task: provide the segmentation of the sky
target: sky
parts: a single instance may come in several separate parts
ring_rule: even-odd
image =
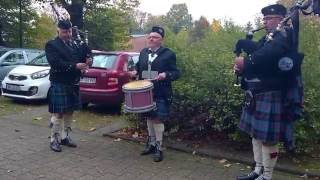
[[[274,4],[277,0],[140,0],[141,3],[139,7],[140,10],[146,12],[150,13],[154,15],[163,15],[167,13],[170,9],[173,4],[186,3],[190,14],[191,14],[194,20],[200,19],[200,16],[205,16],[210,23],[213,18],[222,20],[227,19],[227,20],[232,19],[236,24],[243,25],[247,24],[249,21],[254,22],[254,18],[262,14],[260,13],[260,9],[267,5]]]

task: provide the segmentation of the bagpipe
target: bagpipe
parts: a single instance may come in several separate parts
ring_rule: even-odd
[[[77,52],[75,53],[76,57],[75,58],[79,59],[80,62],[85,62],[86,60],[86,58],[88,58],[92,57],[92,52],[88,45],[89,41],[88,40],[88,30],[82,31],[76,26],[73,26],[72,29],[72,44],[74,45]],[[56,8],[54,3],[50,3],[52,9],[55,15],[55,19],[57,23],[61,20],[69,20],[70,18],[70,16],[66,10],[65,11],[63,14],[60,14],[58,10]]]
[[[283,62],[288,64],[283,64],[285,65],[291,64],[293,68],[286,72],[284,72],[285,75],[289,75],[293,73],[300,74],[300,67],[304,58],[304,54],[298,52],[299,36],[299,29],[300,25],[299,18],[300,11],[304,15],[320,15],[320,0],[298,0],[293,7],[289,8],[289,12],[287,14],[278,25],[275,29],[268,33],[265,37],[266,43],[271,42],[277,33],[284,31],[286,27],[292,27],[292,49],[289,53],[279,60],[279,63]],[[248,56],[258,49],[258,43],[252,40],[253,36],[253,33],[258,31],[264,29],[264,27],[261,28],[247,32],[245,39],[238,40],[235,46],[234,53],[238,58],[244,51],[247,57]],[[236,81],[234,85],[239,87],[239,76],[237,75]]]

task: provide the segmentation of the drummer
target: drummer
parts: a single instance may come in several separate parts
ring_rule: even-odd
[[[164,28],[156,26],[151,28],[151,32],[147,35],[147,46],[149,47],[143,49],[140,53],[139,60],[136,66],[136,71],[131,72],[133,75],[137,75],[140,80],[144,79],[148,79],[152,81],[154,86],[153,93],[156,104],[156,109],[148,113],[142,114],[147,118],[148,138],[147,144],[145,149],[140,153],[143,155],[153,154],[153,158],[156,163],[162,161],[163,157],[162,148],[161,150],[164,128],[164,122],[169,119],[169,113],[170,105],[172,101],[172,87],[171,82],[179,78],[180,72],[176,66],[176,56],[174,52],[168,48],[162,46],[165,34]]]

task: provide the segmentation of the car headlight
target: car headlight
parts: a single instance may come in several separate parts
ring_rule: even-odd
[[[38,79],[43,78],[49,75],[49,70],[44,70],[42,71],[41,71],[31,74],[31,78],[34,79]]]

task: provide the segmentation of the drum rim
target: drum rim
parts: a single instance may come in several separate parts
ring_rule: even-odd
[[[133,108],[126,105],[124,105],[124,112],[133,113],[143,113],[151,111],[155,109],[156,108],[156,104],[154,101],[151,105],[137,108]]]
[[[151,83],[149,85],[141,87],[133,88],[129,88],[125,87],[127,84],[136,82],[138,81],[135,81],[129,82],[123,85],[122,88],[123,90],[130,91],[140,90],[152,88],[153,87],[153,83],[151,81],[145,80],[138,80],[141,81],[145,81]]]

